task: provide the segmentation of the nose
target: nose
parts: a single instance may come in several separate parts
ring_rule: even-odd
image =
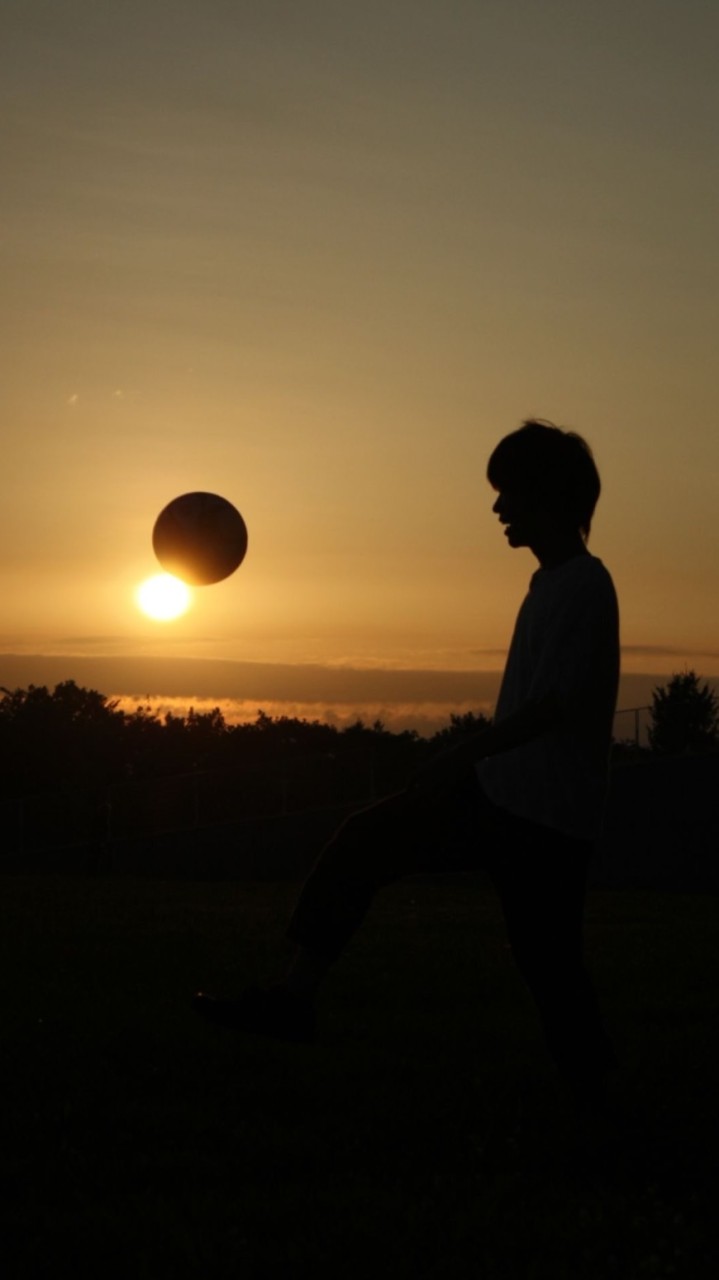
[[[497,497],[493,505],[492,510],[494,514],[500,514],[502,507],[502,494],[500,493]]]

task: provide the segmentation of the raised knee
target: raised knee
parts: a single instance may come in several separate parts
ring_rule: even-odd
[[[369,825],[365,820],[362,811],[349,816],[337,830],[325,850],[320,862],[325,869],[334,871],[341,870],[344,875],[364,874],[371,864],[372,842],[369,837]]]

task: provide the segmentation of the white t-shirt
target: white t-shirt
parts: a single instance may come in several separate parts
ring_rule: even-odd
[[[553,694],[564,709],[561,725],[525,744],[478,762],[477,775],[490,801],[512,813],[579,838],[592,840],[600,831],[608,787],[610,750],[619,676],[619,627],[617,599],[611,576],[598,558],[582,553],[556,568],[536,570],[531,579],[529,591],[519,610],[495,712],[497,724],[526,702]]]

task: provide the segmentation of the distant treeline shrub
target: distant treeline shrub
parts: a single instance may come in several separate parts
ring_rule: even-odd
[[[374,763],[386,786],[399,785],[432,753],[442,750],[488,722],[482,715],[452,715],[448,725],[428,740],[413,731],[391,732],[379,720],[368,726],[360,719],[344,729],[323,722],[282,716],[274,719],[259,709],[253,723],[227,724],[220,710],[161,716],[145,704],[128,713],[98,691],[82,688],[70,679],[50,690],[43,685],[7,691],[0,700],[0,795],[8,798],[76,787],[90,788],[192,772],[233,769],[257,775],[264,770],[277,771],[292,764],[295,779],[304,772],[309,789],[312,761],[343,760],[364,770]]]

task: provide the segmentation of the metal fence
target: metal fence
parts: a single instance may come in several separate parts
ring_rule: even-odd
[[[618,709],[615,713],[614,724],[614,737],[616,741],[633,741],[636,746],[648,746],[649,714],[652,709],[650,705],[644,706]]]

